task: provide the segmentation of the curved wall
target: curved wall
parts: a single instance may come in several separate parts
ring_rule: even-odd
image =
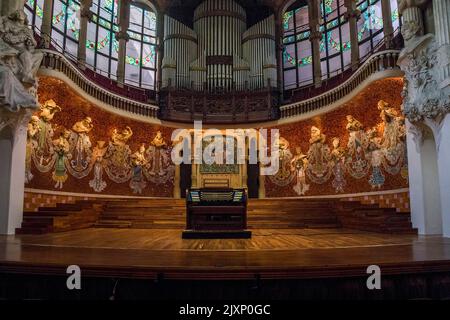
[[[266,177],[265,181],[266,197],[285,197],[305,195],[324,195],[347,194],[404,188],[408,187],[408,183],[404,119],[401,115],[400,106],[402,102],[401,93],[404,81],[400,78],[390,78],[373,82],[348,102],[332,111],[301,121],[279,126],[280,136],[286,140],[286,148],[279,173],[272,177]],[[295,159],[296,147],[300,147],[307,163],[303,164]],[[357,130],[350,125],[347,130],[348,123],[346,115],[350,115],[356,120],[353,127],[362,126]],[[378,109],[377,105],[381,99],[390,105],[385,107],[384,111]],[[332,142],[333,138],[339,138],[339,146],[335,149]],[[313,126],[319,129],[315,137],[310,131]],[[306,181],[299,183],[305,175]],[[382,116],[387,118],[383,121]]]
[[[26,187],[30,189],[98,195],[109,195],[163,197],[173,197],[174,166],[170,161],[170,140],[175,124],[153,124],[111,113],[80,96],[75,90],[61,80],[44,76],[39,79],[39,99],[42,106],[51,99],[62,109],[56,110],[52,119],[50,111],[44,108],[37,112],[30,123],[29,128]],[[282,124],[272,123],[252,124],[256,128],[269,125],[280,130],[280,134],[290,146],[284,149],[281,172],[273,177],[265,177],[265,191],[267,197],[280,197],[338,195],[404,189],[408,187],[405,146],[403,139],[404,129],[402,119],[395,116],[389,124],[381,119],[377,104],[382,99],[391,105],[384,110],[388,115],[399,112],[403,82],[401,78],[389,78],[372,82],[348,102],[328,112],[309,119]],[[351,115],[362,124],[363,129],[352,133],[347,129],[346,115]],[[310,143],[312,126],[317,127],[326,137],[319,136],[318,143]],[[308,162],[296,161],[296,146],[301,148]],[[332,137],[340,138],[340,149],[333,150]],[[167,145],[162,147],[160,139],[154,140],[159,130]],[[142,144],[146,144],[141,157],[137,152]],[[126,126],[131,127],[132,135],[127,138]],[[70,131],[58,141],[65,128]],[[92,130],[88,121],[83,122],[87,117],[91,118]],[[104,141],[104,146],[98,146],[98,141]]]
[[[161,197],[171,197],[173,192],[173,179],[174,167],[170,161],[169,149],[165,146],[159,146],[159,141],[152,142],[160,130],[163,138],[169,145],[172,129],[156,125],[141,122],[107,112],[86,100],[61,80],[49,77],[40,77],[38,93],[39,101],[43,107],[35,115],[29,125],[28,151],[27,164],[29,181],[25,187],[30,188],[82,193],[150,196]],[[142,160],[145,164],[142,172],[133,166],[133,154],[137,152],[142,144],[146,144]],[[53,100],[60,109],[56,108],[54,113],[50,111],[52,103],[48,100]],[[88,117],[92,120],[91,124],[81,122]],[[66,129],[69,130],[66,137],[59,139]],[[82,128],[93,126],[87,133]],[[98,141],[103,141],[104,145],[99,149]],[[132,134],[126,132],[128,126],[131,130]],[[59,180],[62,184],[56,185]]]

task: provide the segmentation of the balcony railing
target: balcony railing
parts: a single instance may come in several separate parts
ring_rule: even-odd
[[[123,95],[119,95],[105,85],[103,86],[89,77],[83,72],[79,70],[75,64],[61,53],[55,50],[41,49],[44,55],[44,58],[41,65],[43,69],[59,71],[65,75],[74,83],[85,92],[96,99],[121,110],[151,118],[157,118],[158,107],[156,106],[141,102],[136,97]]]
[[[388,70],[393,70],[398,71],[398,75],[402,74],[396,63],[399,55],[400,50],[385,50],[374,54],[369,58],[354,72],[343,82],[334,88],[314,97],[280,107],[281,118],[287,118],[296,116],[317,110],[330,105],[338,101],[348,95],[367,79],[376,73]]]

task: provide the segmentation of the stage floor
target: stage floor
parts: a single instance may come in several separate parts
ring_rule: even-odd
[[[450,239],[437,236],[391,235],[344,229],[261,229],[253,230],[253,237],[249,239],[207,239],[197,240],[181,239],[181,230],[151,229],[107,229],[93,228],[56,234],[0,236],[0,272],[39,273],[64,273],[68,265],[76,264],[81,267],[85,275],[118,276],[137,278],[157,278],[163,274],[165,278],[182,279],[239,279],[254,278],[256,273],[260,278],[303,278],[364,275],[368,266],[374,264],[379,265],[385,273],[395,274],[413,272],[450,271]]]

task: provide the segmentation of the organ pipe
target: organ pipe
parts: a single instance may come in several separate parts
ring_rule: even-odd
[[[233,0],[205,0],[194,10],[194,24],[192,29],[173,18],[166,16],[164,27],[164,57],[162,75],[162,87],[167,86],[169,82],[177,88],[190,87],[193,83],[193,90],[204,90],[204,83],[209,90],[245,90],[247,82],[250,89],[260,89],[265,87],[269,79],[274,87],[277,81],[275,55],[275,23],[273,15],[259,22],[246,30],[246,11]]]

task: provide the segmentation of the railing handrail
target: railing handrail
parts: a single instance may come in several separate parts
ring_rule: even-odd
[[[291,103],[281,106],[280,107],[281,118],[287,118],[308,112],[317,110],[332,104],[339,100],[345,95],[341,96],[338,92],[344,92],[347,94],[373,74],[388,69],[400,69],[395,65],[396,58],[400,52],[400,50],[394,49],[389,49],[381,51],[374,54],[361,65],[357,70],[353,72],[351,76],[341,84],[323,93],[305,100]],[[378,64],[365,78],[361,78],[364,72],[372,65],[385,58],[392,56],[392,65],[384,65],[384,60],[381,68]],[[307,110],[298,110],[306,106],[308,106]],[[295,109],[300,111],[291,113],[289,111]],[[333,99],[326,99],[334,95],[334,96],[338,97]],[[357,83],[353,83],[357,80]],[[351,87],[351,90],[347,89]]]
[[[153,118],[157,118],[157,114],[159,107],[154,105],[141,102],[128,97],[123,96],[106,89],[89,78],[75,66],[72,61],[65,57],[61,52],[49,49],[40,49],[44,56],[41,66],[42,69],[46,69],[55,70],[64,74],[78,86],[82,90],[94,98],[104,103],[113,108]]]
[[[51,46],[56,49],[52,51],[63,53],[62,54],[76,65],[79,63],[78,57],[68,51],[63,49],[59,43],[50,35],[46,35],[50,41]],[[83,65],[94,72],[100,75],[105,76],[112,80],[117,76],[117,75],[110,72],[94,66],[84,61]],[[133,89],[133,90],[140,91],[144,94],[151,89],[146,89],[136,85],[137,82],[133,80],[127,79],[127,81],[124,85]],[[37,37],[42,38],[41,34],[44,34],[41,29],[34,25],[30,25],[34,33]],[[39,35],[37,32],[35,31],[39,31]],[[129,82],[133,83],[135,84],[130,84]],[[65,37],[67,35],[62,35]],[[45,47],[41,49],[46,49]],[[113,57],[108,57],[111,59]],[[50,50],[52,49],[47,49]]]
[[[358,65],[359,67],[363,65],[366,60],[370,59],[374,55],[386,44],[385,40],[388,36],[392,36],[392,39],[400,34],[401,28],[397,27],[392,33],[391,35],[384,34],[384,38],[375,45],[373,49],[372,49],[362,57],[358,61]],[[322,85],[327,83],[328,81],[332,81],[339,76],[344,75],[345,71],[353,67],[354,64],[351,62],[343,66],[343,68],[334,71],[330,73],[329,72],[330,76],[326,79],[322,80]],[[314,79],[312,78],[299,82],[297,87],[288,89],[284,89],[284,91],[289,91],[289,90],[294,92],[306,90],[315,87],[315,84],[310,82]],[[308,82],[310,84],[301,85]]]

